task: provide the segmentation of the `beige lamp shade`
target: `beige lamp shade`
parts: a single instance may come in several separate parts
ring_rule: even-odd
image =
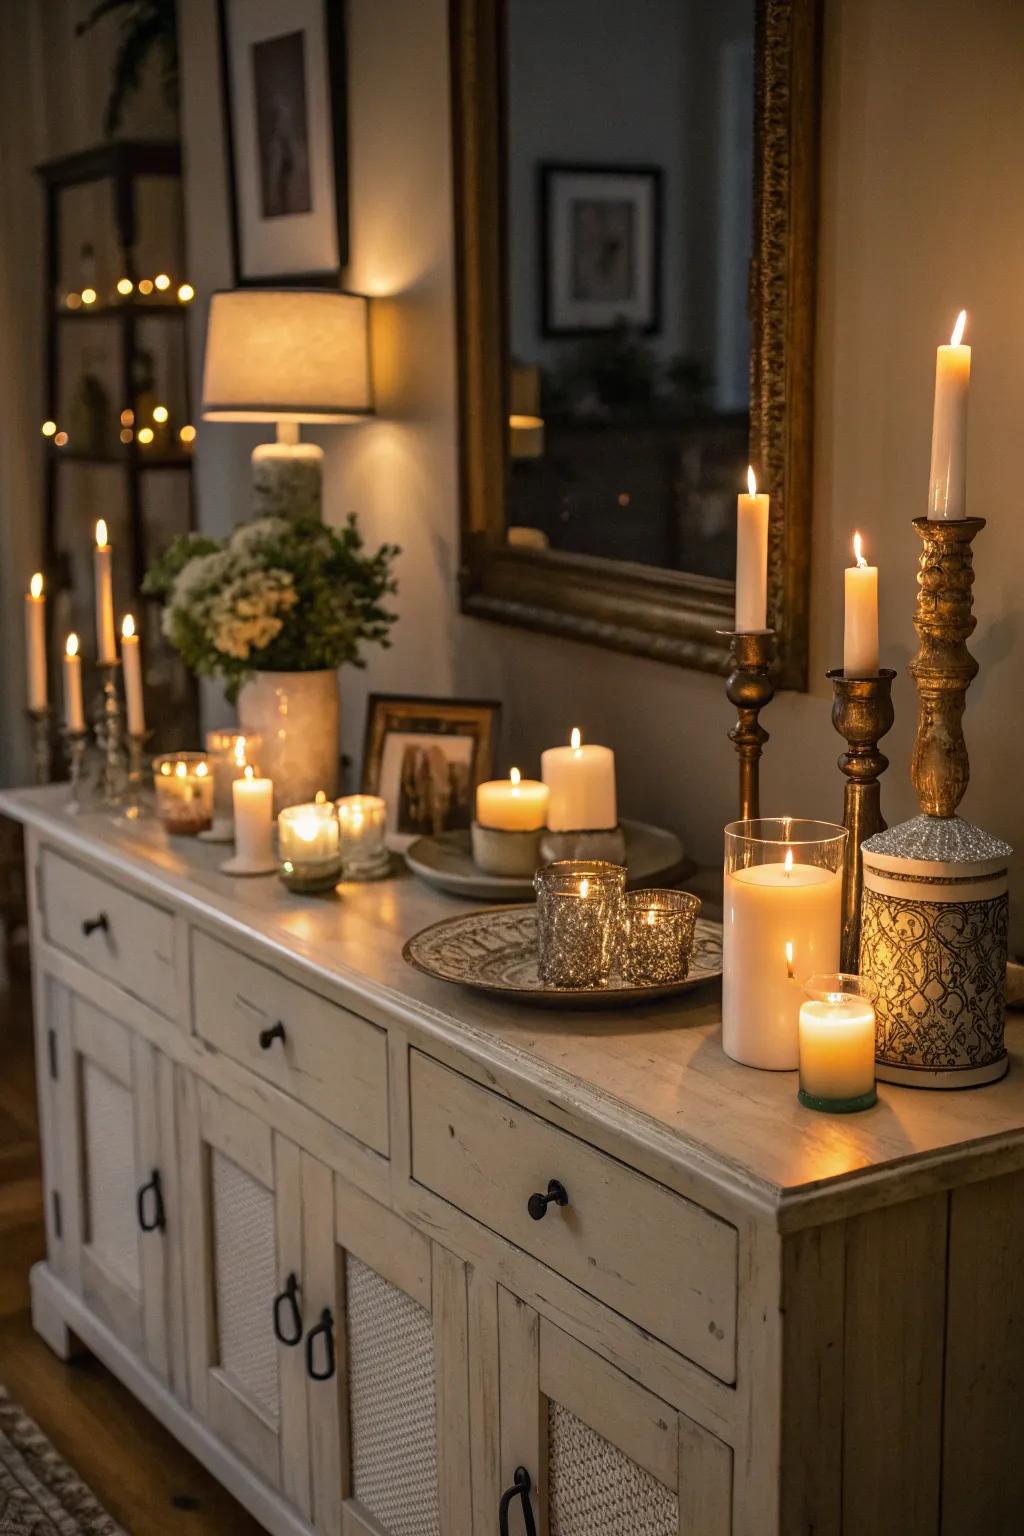
[[[209,310],[204,371],[202,415],[207,421],[333,423],[360,419],[374,412],[369,354],[368,298],[331,290],[241,289],[214,293]]]

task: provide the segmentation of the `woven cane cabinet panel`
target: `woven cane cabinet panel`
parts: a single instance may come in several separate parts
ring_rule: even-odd
[[[274,1193],[216,1149],[211,1152],[216,1307],[219,1366],[270,1419],[278,1419],[279,1395],[276,1342],[267,1324],[277,1286],[277,1272]]]
[[[678,1499],[655,1479],[577,1417],[554,1401],[548,1403],[547,1441],[548,1517],[550,1536],[678,1536],[679,1522]]]
[[[140,1283],[139,1232],[136,1216],[135,1119],[131,1089],[116,1081],[94,1062],[84,1057],[81,1064],[86,1243],[101,1264],[109,1268],[131,1291],[137,1291]]]

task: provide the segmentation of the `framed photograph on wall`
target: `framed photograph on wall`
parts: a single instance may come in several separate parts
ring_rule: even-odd
[[[343,5],[335,0],[219,0],[224,114],[236,284],[330,284],[348,259],[347,94]]]
[[[648,335],[660,328],[661,200],[661,170],[656,167],[619,167],[542,163],[540,167],[540,262],[542,331],[547,337],[601,335],[623,322]]]
[[[491,701],[441,699],[374,694],[368,700],[362,783],[363,792],[381,796],[387,802],[387,840],[391,848],[401,851],[417,838],[470,827],[475,811],[475,794],[478,784],[492,775],[501,704]]]

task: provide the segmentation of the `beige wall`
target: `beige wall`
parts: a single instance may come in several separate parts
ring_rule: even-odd
[[[963,810],[1024,850],[1024,819],[1018,787],[1024,744],[1019,678],[1024,649],[1020,594],[1024,533],[1019,461],[1024,453],[1024,181],[1019,170],[1024,119],[1024,6],[1010,0],[828,0],[824,79],[823,189],[818,331],[811,693],[779,697],[765,719],[771,735],[764,775],[764,810],[836,816],[842,802],[825,669],[841,660],[841,574],[853,528],[860,528],[881,568],[883,661],[900,669],[884,799],[891,821],[914,811],[907,770],[915,698],[904,668],[916,645],[911,622],[918,543],[908,521],[923,510],[928,457],[933,353],[960,305],[967,305],[975,351],[970,434],[970,505],[991,524],[978,542],[975,652],[983,666],[966,714],[974,777]],[[676,825],[699,858],[716,859],[735,802],[728,709],[718,680],[458,616],[451,192],[448,158],[446,5],[443,0],[349,0],[353,257],[348,285],[393,296],[379,311],[380,421],[318,435],[329,451],[329,515],[358,509],[371,535],[402,542],[400,623],[394,650],[374,657],[366,676],[345,675],[346,749],[357,756],[366,688],[494,695],[505,702],[507,757],[535,769],[538,752],[574,724],[617,749],[624,812]],[[192,268],[205,288],[228,280],[215,53],[206,0],[182,0]],[[255,437],[243,429],[207,427],[199,462],[203,518],[213,526],[245,512],[245,457]]]

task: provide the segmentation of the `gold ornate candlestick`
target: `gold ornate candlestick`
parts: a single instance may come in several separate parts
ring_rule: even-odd
[[[827,675],[835,688],[831,723],[848,744],[848,750],[839,757],[837,764],[846,777],[843,823],[849,834],[845,861],[842,900],[841,970],[847,973],[856,973],[859,964],[860,920],[862,877],[861,843],[887,827],[880,808],[880,776],[888,765],[888,760],[878,747],[879,740],[890,730],[895,720],[890,688],[896,675],[893,669],[881,669],[877,676],[847,677],[842,669],[832,669]]]
[[[771,668],[775,655],[775,631],[732,632],[730,649],[733,668],[726,682],[726,696],[738,711],[737,723],[728,733],[739,757],[739,819],[759,818],[759,763],[764,743],[770,738],[759,722],[759,713],[775,696]]]

